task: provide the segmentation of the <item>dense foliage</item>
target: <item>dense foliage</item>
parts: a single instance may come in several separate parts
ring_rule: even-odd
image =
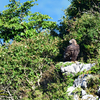
[[[100,0],[68,0],[71,1],[71,5],[66,9],[65,10],[65,14],[71,18],[76,17],[82,17],[80,16],[88,11],[86,10],[91,10],[92,8],[92,10],[100,12],[100,7],[99,9],[100,5]]]
[[[85,9],[84,13],[81,12],[84,11],[82,10],[80,12],[77,10],[79,13],[81,13],[79,18],[79,16],[77,16],[72,12],[69,13],[69,11],[65,10],[65,16],[63,16],[63,20],[60,24],[59,29],[60,27],[60,32],[59,36],[64,40],[64,45],[65,43],[65,42],[68,43],[69,40],[73,38],[75,38],[80,46],[81,51],[79,56],[80,60],[83,56],[83,60],[86,61],[88,60],[86,59],[93,58],[97,58],[95,57],[99,54],[100,44],[100,37],[99,39],[100,31],[100,20],[99,15],[100,17],[100,12],[98,10],[94,9],[91,8],[94,8],[92,7],[99,9],[99,6],[93,6],[95,5],[95,4],[97,5],[99,2],[99,0],[95,1],[91,1],[91,3],[87,6],[90,6],[88,7],[92,9],[87,9],[86,10],[85,6],[89,2],[85,3],[87,1],[81,2],[80,0],[80,2],[85,5],[81,6],[83,10],[84,9]],[[79,5],[77,3],[78,1],[76,0],[72,0],[72,2],[71,6],[73,6],[77,8]],[[72,18],[72,15],[71,14],[74,14]],[[94,5],[91,4],[92,3],[94,4]],[[67,8],[68,9],[71,7]],[[72,11],[71,9],[70,11]],[[67,16],[66,14],[67,12]],[[69,44],[65,44],[67,45]]]
[[[0,15],[0,38],[3,38],[5,42],[6,41],[10,41],[8,40],[13,39],[19,41],[21,40],[21,37],[26,38],[32,37],[33,35],[32,31],[33,32],[36,33],[40,32],[44,29],[50,29],[52,30],[56,25],[56,23],[51,21],[47,21],[47,20],[52,18],[47,15],[44,15],[38,12],[37,12],[33,14],[28,10],[35,5],[37,4],[35,2],[34,4],[32,3],[36,0],[30,0],[29,2],[29,0],[25,2],[22,4],[19,2],[17,2],[14,0],[9,4],[4,7],[7,7],[8,9],[1,12]]]
[[[3,86],[8,87],[9,90],[10,88],[11,94],[14,90],[14,94],[12,95],[16,96],[13,98],[19,98],[21,96],[19,95],[21,91],[25,92],[26,91],[23,90],[28,89],[30,90],[26,92],[32,91],[31,90],[31,89],[34,90],[34,87],[37,84],[39,87],[40,83],[40,80],[42,77],[43,72],[47,70],[53,62],[53,60],[52,60],[59,52],[58,48],[56,46],[57,38],[54,39],[49,35],[43,32],[44,33],[37,34],[39,35],[34,35],[34,38],[30,39],[24,39],[20,42],[13,41],[13,43],[7,48],[6,49],[3,47],[0,48],[0,75],[1,73],[0,84],[1,82]]]
[[[63,37],[65,41],[67,41],[71,39],[71,38],[75,38],[80,46],[81,51],[80,53],[80,57],[83,57],[85,61],[89,58],[94,58],[98,55],[100,47],[100,37],[99,39],[100,31],[100,17],[99,19],[100,14],[96,12],[94,14],[90,13],[86,14],[83,14],[81,18],[76,18],[75,20],[77,21],[70,20],[70,23],[69,20],[67,24],[69,23],[70,26],[71,27],[67,29],[70,31],[66,33]],[[65,18],[63,24],[65,24],[66,26],[66,22],[67,22]]]
[[[9,42],[10,39],[14,39],[11,45],[4,45],[0,46],[0,94],[4,92],[4,96],[0,97],[0,99],[23,100],[58,100],[56,99],[63,100],[72,100],[72,97],[67,96],[66,93],[67,88],[73,84],[74,79],[80,75],[80,74],[84,74],[88,72],[83,72],[76,74],[73,78],[73,75],[71,74],[67,76],[61,74],[60,69],[61,65],[60,61],[63,61],[63,54],[65,47],[69,44],[68,41],[73,38],[75,38],[80,46],[80,52],[78,60],[83,61],[95,62],[97,64],[87,73],[96,75],[100,74],[100,38],[99,39],[100,31],[100,20],[99,5],[99,0],[92,0],[90,3],[90,0],[85,0],[87,1],[81,0],[72,0],[69,8],[65,9],[65,16],[63,16],[62,21],[61,21],[59,26],[56,25],[56,22],[49,21],[47,20],[52,18],[47,15],[44,15],[38,12],[33,13],[28,10],[35,5],[37,4],[34,2],[38,0],[29,0],[21,4],[19,1],[13,0],[9,0],[10,4],[6,5],[7,9],[1,12],[0,15],[0,38],[4,39],[4,41]],[[99,79],[91,79],[89,82],[90,86],[90,89],[96,84],[100,83],[100,81],[94,82],[96,83],[91,83],[91,80],[93,80],[94,81]],[[59,34],[57,34],[54,30],[59,28]],[[100,85],[97,85],[96,87],[92,89],[93,91],[91,91],[93,94],[94,90]]]

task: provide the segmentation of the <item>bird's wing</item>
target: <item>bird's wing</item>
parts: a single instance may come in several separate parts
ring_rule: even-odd
[[[67,46],[67,47],[65,51],[66,57],[67,55],[70,56],[71,55],[73,50],[73,47],[74,46],[71,45]]]

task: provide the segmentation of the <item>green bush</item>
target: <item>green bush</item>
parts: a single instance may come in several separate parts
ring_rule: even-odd
[[[82,15],[81,18],[76,18],[75,20],[77,21],[73,21],[73,19],[68,21],[67,20],[66,18],[65,21],[69,22],[70,28],[69,26],[69,30],[70,30],[68,34],[64,35],[63,34],[63,39],[64,43],[63,41],[64,45],[66,41],[66,44],[70,39],[75,38],[77,42],[80,46],[80,53],[79,55],[81,59],[82,57],[84,61],[86,61],[91,58],[92,60],[92,58],[96,58],[96,56],[100,53],[98,52],[100,48],[100,41],[99,37],[100,33],[99,30],[100,32],[100,17],[99,19],[100,14],[96,12],[95,11],[93,15],[90,11],[89,13],[85,14]],[[67,44],[66,45],[67,47]]]
[[[34,91],[34,87],[39,86],[40,84],[40,80],[42,77],[43,72],[47,70],[50,66],[52,62],[53,64],[53,59],[58,55],[59,51],[56,45],[57,45],[57,43],[58,39],[52,37],[46,33],[42,32],[42,33],[36,35],[35,34],[33,38],[29,39],[23,39],[23,40],[19,42],[13,41],[13,42],[8,48],[0,47],[0,72],[1,76],[0,80],[1,86],[2,84],[5,88],[7,85],[13,95],[15,99],[20,97],[20,96],[22,92],[28,95],[29,97],[27,98],[32,98],[31,96],[32,91]],[[13,92],[14,91],[16,92]]]
[[[33,6],[38,5],[34,2],[38,0],[29,0],[25,2],[21,3],[19,2],[21,1],[11,0],[10,1],[10,3],[4,7],[7,7],[7,9],[2,11],[1,13],[0,11],[0,29],[1,35],[0,33],[0,38],[4,39],[4,42],[9,42],[10,38],[11,39],[18,41],[21,41],[23,37],[24,38],[28,38],[32,37],[35,33],[37,34],[41,32],[46,29],[50,30],[49,31],[53,30],[57,26],[56,23],[57,22],[49,21],[47,20],[52,19],[52,18],[47,15],[42,14],[38,12],[33,13],[29,11]]]
[[[90,11],[86,11],[88,12],[79,17],[74,18],[69,20],[69,17],[76,15],[78,15],[77,9],[76,8],[72,10],[70,9],[71,5],[68,9],[66,9],[70,11],[66,14],[67,16],[69,12],[69,16],[63,18],[63,21],[61,22],[62,26],[59,27],[60,34],[58,35],[53,30],[57,27],[56,23],[51,21],[47,21],[47,20],[52,18],[47,15],[44,15],[37,12],[33,14],[28,10],[33,6],[37,4],[31,4],[35,1],[33,0],[27,1],[22,4],[19,2],[14,1],[16,0],[10,0],[11,4],[7,5],[8,9],[7,9],[0,13],[0,30],[1,32],[0,37],[7,41],[8,43],[9,39],[14,39],[13,43],[7,47],[5,46],[0,47],[0,90],[4,90],[7,95],[16,100],[50,100],[57,100],[55,99],[64,100],[72,100],[72,97],[68,96],[66,92],[68,87],[73,85],[73,80],[81,74],[84,74],[88,72],[84,72],[78,73],[73,77],[72,73],[71,75],[66,76],[61,73],[60,68],[62,65],[64,66],[72,64],[70,63],[63,64],[61,63],[56,63],[63,60],[63,54],[65,47],[69,44],[68,41],[73,38],[75,38],[80,46],[80,56],[79,54],[80,59],[83,58],[86,62],[89,58],[88,62],[89,61],[93,58],[97,58],[99,60],[94,59],[94,60],[96,64],[90,71],[87,71],[91,74],[99,74],[100,72],[100,56],[99,58],[100,50],[100,37],[99,39],[100,31],[100,17],[99,19],[100,14],[96,11],[98,10]],[[91,81],[95,82],[100,83],[99,79],[91,79],[89,84],[96,85]],[[77,2],[74,0],[72,6],[72,7],[76,6],[73,4],[80,3],[76,0]],[[52,37],[51,35],[55,36],[60,36],[58,37]],[[7,97],[3,98],[1,99],[7,99]],[[84,1],[82,5],[86,3]],[[97,85],[94,89],[97,89]],[[90,92],[94,92],[94,90],[93,91]],[[82,10],[83,12],[83,7]],[[27,18],[28,15],[28,20]],[[91,86],[90,89],[92,88]]]
[[[65,9],[64,13],[65,11],[66,16],[69,16],[70,18],[77,17],[82,17],[80,16],[88,11],[86,10],[90,10],[93,9],[94,11],[98,11],[99,13],[99,7],[100,7],[99,3],[100,1],[98,0],[91,0],[93,1],[87,0],[71,0],[71,5],[66,9]]]

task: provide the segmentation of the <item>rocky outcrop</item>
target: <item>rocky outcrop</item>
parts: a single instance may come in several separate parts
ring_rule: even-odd
[[[97,93],[94,94],[98,94],[94,96],[92,95],[87,93],[86,91],[88,90],[89,92],[88,85],[88,80],[94,77],[95,77],[95,76],[87,74],[83,75],[85,76],[82,75],[78,76],[77,80],[76,78],[73,84],[73,86],[72,86],[67,89],[67,92],[69,96],[72,95],[73,95],[73,100],[92,100],[96,100],[100,98],[100,87],[98,88]],[[79,96],[79,94],[80,94],[80,95]],[[79,98],[80,98],[81,99],[79,99]]]
[[[100,99],[100,85],[99,88],[97,92],[97,94],[99,97]]]
[[[80,86],[84,89],[87,88],[87,79],[91,77],[93,75],[86,74],[85,75],[81,75],[77,77],[79,78],[75,79],[73,86],[76,87]]]
[[[71,95],[73,96],[73,100],[99,100],[100,98],[100,87],[98,87],[98,90],[96,86],[97,92],[93,94],[95,95],[93,95],[89,92],[86,91],[89,91],[89,85],[93,84],[88,82],[90,81],[89,80],[93,78],[95,82],[96,81],[97,81],[95,78],[99,77],[98,80],[99,80],[100,76],[95,76],[91,74],[83,74],[79,76],[74,80],[73,86],[69,87],[67,90],[68,95],[71,96]],[[71,73],[71,74],[75,75],[76,73],[90,70],[95,64],[96,63],[90,64],[92,63],[86,64],[78,62],[74,63],[70,62],[66,62],[62,64],[61,67],[61,71],[63,74],[64,72],[66,76],[67,75]]]
[[[66,62],[62,64],[61,68],[61,72],[66,74],[66,75],[70,74],[70,73],[74,75],[75,74],[79,72],[81,72],[85,70],[87,71],[91,69],[95,64],[96,63],[90,64],[92,63],[86,64],[79,62],[71,63],[73,62]]]

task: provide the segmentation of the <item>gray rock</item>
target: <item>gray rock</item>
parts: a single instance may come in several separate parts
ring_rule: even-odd
[[[97,92],[97,94],[100,98],[100,86]]]
[[[96,63],[90,64],[84,64],[79,62],[75,62],[77,63],[74,63],[70,65],[64,66],[66,67],[62,66],[61,67],[61,72],[66,74],[67,75],[71,73],[74,75],[75,74],[79,72],[81,72],[85,70],[87,71],[91,69],[91,66],[92,68],[95,64]],[[67,63],[73,63],[71,62],[64,62],[63,65]]]
[[[81,94],[83,96],[87,94],[85,90],[82,89]]]
[[[84,64],[81,70],[79,71],[81,72],[85,70],[87,71],[91,69],[91,67],[92,67],[96,64],[94,63],[92,64]]]
[[[97,100],[97,97],[95,97],[92,95],[87,95],[86,91],[82,89],[87,89],[88,79],[91,79],[89,78],[94,76],[93,75],[87,74],[83,75],[78,76],[78,78],[76,78],[73,84],[73,86],[72,86],[67,89],[68,95],[73,95],[74,99],[75,100],[79,100],[79,96],[78,96],[77,92],[80,91],[80,92],[82,96],[81,100]],[[64,67],[62,64],[61,68],[61,72],[66,74],[67,75],[71,73],[74,75],[75,74],[79,72],[81,72],[85,70],[87,71],[91,69],[95,64],[96,63],[90,64],[92,63],[87,64],[79,63],[81,62],[77,62],[75,63]],[[99,97],[98,96],[98,100],[99,100],[100,96],[100,86],[97,93]],[[77,87],[81,87],[82,90],[78,90],[77,91]],[[72,63],[70,62],[65,62],[64,64],[68,65],[65,63]]]
[[[68,95],[72,95],[72,93],[75,89],[76,88],[72,86],[67,89]]]
[[[87,82],[86,78],[83,78],[81,85],[81,86],[83,89],[87,88]]]
[[[98,100],[92,95],[86,95],[84,96],[83,96],[81,100]]]
[[[84,89],[87,88],[87,79],[93,75],[87,74],[83,75],[81,75],[77,77],[79,78],[75,79],[73,86],[76,87],[80,86]]]
[[[76,79],[75,80],[73,86],[76,87],[81,86],[83,78],[84,77],[80,77],[80,76]]]
[[[61,67],[61,72],[66,72],[66,74],[69,73],[67,74],[72,73],[76,73],[80,71],[80,70],[79,66],[76,66],[76,64],[73,64],[65,67]]]
[[[73,97],[74,100],[79,100],[79,97],[76,93]]]

